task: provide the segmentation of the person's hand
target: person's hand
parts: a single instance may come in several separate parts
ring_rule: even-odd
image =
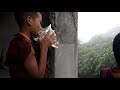
[[[38,42],[42,45],[40,46],[48,47],[52,45],[54,42],[55,44],[55,37],[56,37],[53,32],[50,36],[50,31],[48,31],[48,32],[41,40],[38,36]]]

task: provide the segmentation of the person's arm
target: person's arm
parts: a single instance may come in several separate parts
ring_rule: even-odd
[[[31,76],[32,77],[40,78],[44,78],[45,70],[46,69],[47,57],[48,47],[52,44],[54,43],[53,35],[49,36],[49,32],[43,39],[39,41],[41,44],[41,50],[39,62],[38,64],[37,62],[34,55],[32,51],[30,52],[27,58],[24,63],[26,69]]]

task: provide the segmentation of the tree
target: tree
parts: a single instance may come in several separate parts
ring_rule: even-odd
[[[100,34],[102,35],[97,35],[91,38],[91,40],[87,43],[79,43],[78,46],[79,44],[78,49],[78,77],[81,78],[98,78],[100,74],[100,70],[103,68],[112,66],[116,65],[115,59],[113,53],[112,48],[113,38],[115,37],[110,37],[104,34]]]

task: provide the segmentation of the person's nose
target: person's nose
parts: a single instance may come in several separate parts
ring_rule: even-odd
[[[40,30],[42,27],[40,23],[40,25]]]
[[[40,23],[40,30],[43,29]]]

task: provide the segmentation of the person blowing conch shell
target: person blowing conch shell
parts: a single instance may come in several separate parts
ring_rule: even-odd
[[[38,32],[38,35],[40,35],[36,38],[33,39],[36,41],[38,41],[38,37],[40,39],[44,38],[44,37],[48,32],[49,30],[50,32],[49,36],[50,35],[54,33],[55,40],[55,44],[54,42],[51,46],[55,48],[58,48],[59,46],[59,40],[58,42],[57,37],[55,32],[56,31],[51,28],[51,23],[50,25],[45,28],[44,28]]]

